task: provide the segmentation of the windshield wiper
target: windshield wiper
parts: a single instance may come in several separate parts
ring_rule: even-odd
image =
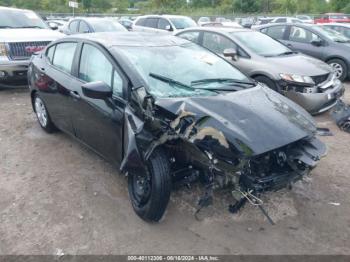
[[[226,83],[230,84],[247,85],[254,86],[256,85],[254,82],[242,81],[234,79],[228,78],[214,78],[212,79],[205,79],[193,81],[191,82],[191,86],[202,85],[202,84],[217,83]]]
[[[15,27],[9,26],[0,26],[0,28],[13,28]]]
[[[160,75],[152,73],[150,73],[149,76],[153,78],[169,84],[171,85],[175,85],[179,87],[187,90],[191,90],[192,91],[196,89],[192,87],[180,82],[170,78]]]

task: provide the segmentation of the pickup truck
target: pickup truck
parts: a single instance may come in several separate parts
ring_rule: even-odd
[[[0,88],[27,87],[27,71],[30,59],[33,54],[45,48],[50,42],[55,40],[64,36],[64,35],[56,31],[51,30],[48,26],[35,12],[28,10],[24,10],[4,7],[0,7]]]

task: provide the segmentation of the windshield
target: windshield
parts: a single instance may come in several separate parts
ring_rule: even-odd
[[[326,26],[314,26],[314,29],[321,33],[335,42],[339,42],[344,43],[349,42],[349,40],[348,38],[344,36],[340,33]]]
[[[152,95],[156,97],[178,97],[201,96],[216,95],[218,92],[210,91],[219,88],[224,91],[226,88],[231,91],[233,83],[222,81],[222,79],[234,79],[238,81],[253,83],[248,78],[222,58],[193,43],[189,43],[178,46],[150,47],[118,47],[118,50],[122,52],[129,61],[134,65],[138,72],[146,82]],[[193,84],[193,82],[211,79],[200,83]],[[212,79],[219,79],[216,82]],[[173,80],[171,84],[170,79]]]
[[[330,19],[347,19],[349,18],[345,15],[330,15],[330,17],[329,15]]]
[[[176,29],[183,29],[191,27],[196,27],[197,25],[192,19],[187,17],[181,17],[177,18],[172,17],[174,18],[170,18],[168,19],[172,22]]]
[[[259,55],[268,57],[269,56],[276,56],[291,53],[292,51],[288,48],[277,41],[268,36],[264,34],[259,32],[249,31],[243,32],[233,32],[229,33],[235,37],[246,47],[255,53]]]
[[[30,27],[37,28],[48,28],[41,18],[38,17],[34,12],[30,11],[22,11],[7,9],[3,10],[0,10],[0,28],[32,28]]]
[[[122,25],[115,21],[104,19],[98,19],[90,21],[89,21],[94,29],[95,32],[112,32],[123,31],[127,31]]]
[[[197,21],[200,22],[210,22],[210,19],[207,17],[202,17]]]

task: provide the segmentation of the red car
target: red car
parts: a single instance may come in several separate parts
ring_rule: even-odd
[[[315,24],[326,23],[350,23],[350,17],[345,14],[341,13],[327,13],[319,17],[315,17],[314,22]]]

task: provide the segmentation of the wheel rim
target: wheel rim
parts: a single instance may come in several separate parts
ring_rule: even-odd
[[[40,126],[46,127],[48,121],[47,112],[45,106],[43,102],[40,98],[37,97],[35,100],[35,111],[40,124],[42,125]]]
[[[330,63],[330,65],[333,69],[337,78],[339,78],[343,75],[343,71],[344,71],[342,66],[340,64],[336,63]]]
[[[132,188],[132,193],[137,206],[141,207],[147,203],[149,198],[150,198],[151,192],[151,180],[149,174],[145,175],[133,175]]]

